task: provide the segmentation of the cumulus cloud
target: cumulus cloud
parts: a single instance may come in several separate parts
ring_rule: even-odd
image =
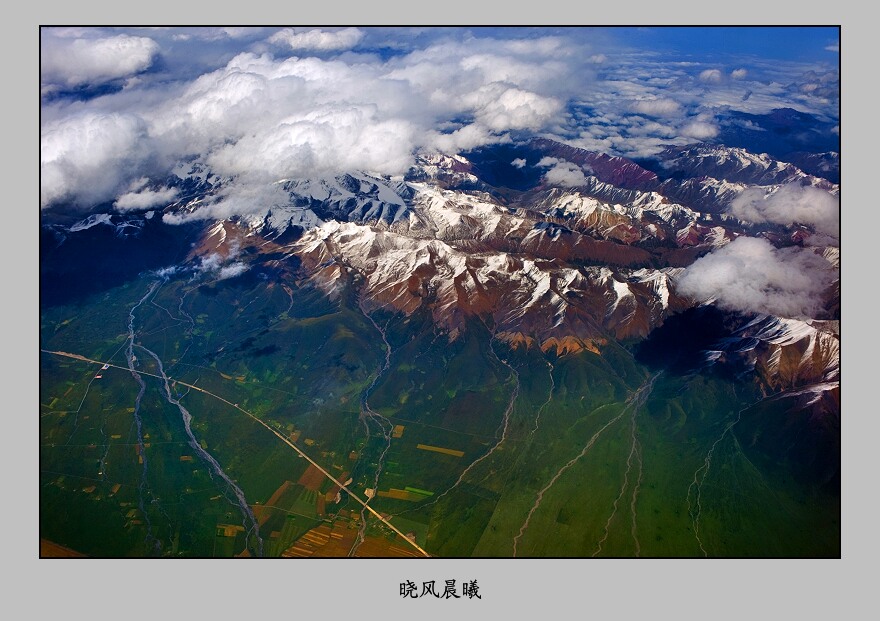
[[[165,188],[157,190],[152,190],[143,188],[127,192],[119,196],[114,203],[114,208],[118,211],[146,210],[159,205],[166,205],[175,199],[178,194],[177,190],[173,188]]]
[[[647,99],[635,101],[632,105],[632,110],[638,113],[653,116],[667,116],[676,114],[681,110],[681,106],[677,101],[667,98],[656,98],[654,99]]]
[[[544,175],[547,183],[554,185],[559,185],[565,187],[576,187],[586,185],[587,181],[583,171],[573,164],[557,164]]]
[[[649,156],[668,146],[716,137],[715,110],[728,108],[765,112],[795,100],[807,112],[818,106],[834,119],[835,101],[822,99],[840,87],[837,72],[821,73],[787,67],[747,65],[754,94],[744,104],[742,84],[719,72],[720,83],[712,88],[694,89],[696,63],[672,63],[660,57],[597,44],[598,37],[576,30],[507,39],[504,31],[453,29],[285,29],[278,32],[208,28],[140,30],[122,36],[117,29],[46,29],[41,48],[59,50],[77,40],[91,42],[123,38],[143,40],[110,71],[90,70],[93,82],[108,74],[126,82],[124,90],[82,101],[48,97],[41,105],[41,205],[145,202],[151,195],[124,198],[134,178],[165,179],[181,161],[195,161],[224,179],[224,193],[202,203],[208,214],[232,214],[231,208],[254,211],[271,202],[259,188],[282,178],[326,176],[355,169],[390,175],[405,173],[419,151],[455,152],[518,139],[517,132],[541,133],[584,147],[632,157]],[[551,165],[556,174],[574,184],[585,172]],[[44,80],[63,61],[44,53]],[[159,58],[149,40],[162,46],[161,71],[143,71]],[[71,71],[57,77],[59,93],[78,77]],[[387,54],[358,53],[375,49],[392,50]],[[808,93],[799,86],[821,84]],[[765,79],[771,70],[777,81]]]
[[[722,72],[718,69],[708,69],[703,71],[699,75],[699,80],[708,83],[712,83],[716,84],[722,82]]]
[[[481,146],[511,141],[506,135],[500,135],[477,123],[471,123],[451,132],[442,132],[430,131],[423,136],[423,149],[430,152],[435,150],[445,153],[455,153],[472,149]]]
[[[543,175],[547,184],[565,187],[576,187],[585,185],[587,180],[583,169],[574,163],[547,156],[538,161],[537,167],[552,167]]]
[[[513,129],[537,129],[547,124],[562,109],[562,103],[554,98],[542,96],[532,92],[516,88],[507,88],[501,83],[492,83],[464,97],[465,105],[474,110],[475,117],[486,127],[495,132]]]
[[[131,36],[123,34],[111,37],[90,39],[83,38],[69,39],[46,34],[41,40],[40,61],[41,83],[46,84],[54,84],[71,87],[89,84],[99,84],[133,75],[146,70],[152,65],[159,52],[159,45],[150,38]]]
[[[523,158],[515,158],[510,164],[516,168],[522,168],[526,165],[527,161]]]
[[[64,200],[81,203],[119,200],[134,175],[143,176],[145,162],[169,172],[180,159],[195,157],[217,175],[227,178],[230,192],[223,204],[246,204],[233,198],[233,190],[247,195],[247,187],[281,179],[326,176],[354,170],[396,175],[406,172],[420,150],[455,152],[510,140],[509,131],[544,131],[564,117],[566,92],[574,87],[560,78],[584,61],[553,36],[533,40],[499,41],[473,38],[453,44],[443,41],[388,60],[303,57],[276,58],[271,55],[246,52],[234,56],[224,66],[186,82],[141,87],[138,93],[99,98],[93,108],[118,108],[127,111],[74,115],[61,105],[44,107],[41,205]],[[286,33],[317,46],[330,46],[328,35],[354,42],[357,28],[332,32]],[[95,133],[92,126],[111,124],[106,118],[125,117],[112,141],[108,131]],[[135,198],[125,197],[123,207]]]
[[[681,134],[686,137],[702,141],[712,138],[718,135],[719,131],[718,127],[713,123],[700,120],[695,120],[684,125],[681,130]]]
[[[839,237],[839,218],[840,212],[839,199],[827,192],[811,186],[803,186],[796,184],[789,184],[770,191],[760,188],[749,188],[740,193],[728,206],[728,212],[739,219],[755,223],[769,222],[786,225],[801,224],[811,226],[819,232],[835,237]]]
[[[677,283],[679,292],[700,301],[712,300],[721,308],[734,311],[764,313],[782,317],[804,319],[816,316],[821,307],[820,295],[838,276],[828,261],[811,250],[797,247],[777,249],[764,239],[740,237],[721,249],[699,259],[691,265]]]
[[[383,120],[370,106],[347,107],[330,107],[289,116],[276,124],[259,129],[256,133],[244,136],[234,143],[216,147],[207,159],[208,165],[220,175],[251,177],[255,181],[269,181],[281,178],[331,174],[349,170],[379,171],[390,174],[402,174],[412,164],[412,149],[417,129],[410,121],[396,119]]]
[[[741,68],[732,71],[730,75],[735,80],[739,80],[743,79],[747,77],[748,73],[747,69]]]
[[[140,147],[147,131],[146,124],[137,116],[114,113],[110,114],[82,114],[47,123],[42,129],[41,136],[40,203],[42,208],[59,201],[69,201],[77,205],[87,205],[102,202],[118,195],[122,185],[126,183],[126,172],[137,169],[143,175],[144,154]]]
[[[269,38],[269,42],[275,44],[283,44],[296,51],[304,50],[317,51],[337,51],[350,49],[356,46],[364,37],[364,32],[357,28],[350,27],[341,30],[327,31],[316,29],[299,32],[292,28],[283,29]]]

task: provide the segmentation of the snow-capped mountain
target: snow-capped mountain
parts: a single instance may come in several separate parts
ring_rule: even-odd
[[[190,260],[237,255],[247,248],[251,260],[266,260],[332,297],[340,293],[343,283],[355,280],[364,307],[406,316],[425,311],[448,339],[456,339],[472,320],[482,321],[512,347],[536,347],[559,354],[586,349],[600,354],[608,340],[643,340],[670,316],[698,303],[678,292],[677,281],[693,262],[744,235],[746,225],[725,213],[725,205],[750,187],[774,188],[788,183],[807,184],[836,195],[840,187],[768,156],[721,146],[668,147],[655,161],[663,177],[625,158],[591,152],[545,139],[535,139],[523,146],[525,162],[562,162],[583,172],[581,184],[560,186],[539,173],[517,190],[504,182],[505,169],[478,152],[475,161],[463,155],[421,154],[406,176],[394,178],[360,171],[313,179],[281,179],[274,183],[265,203],[258,200],[245,212],[219,219],[210,217],[233,179],[219,179],[201,164],[182,164],[164,185],[177,189],[176,199],[160,211],[164,222],[203,222],[204,234],[189,254]],[[706,356],[742,359],[769,390],[790,390],[837,381],[840,338],[823,323],[758,315]],[[142,214],[95,213],[65,229],[67,236],[103,225],[136,229],[155,214],[152,210]],[[769,240],[810,240],[810,227],[766,224],[762,230]],[[839,280],[829,289],[823,302],[826,317],[839,313]],[[827,246],[821,252],[831,265],[839,263],[839,247]]]

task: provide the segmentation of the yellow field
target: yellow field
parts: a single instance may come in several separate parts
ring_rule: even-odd
[[[465,453],[462,451],[456,450],[422,444],[418,444],[416,448],[429,451],[437,452],[458,457],[462,457]]]
[[[426,496],[404,490],[392,488],[386,491],[379,491],[378,496],[414,502],[424,499]]]
[[[40,539],[40,557],[54,557],[85,557],[86,555],[56,543],[44,539]]]
[[[217,536],[228,537],[235,537],[237,533],[243,531],[244,529],[243,525],[217,524]]]
[[[392,437],[394,438],[398,438],[402,437],[405,427],[404,425],[395,425],[395,426],[392,432]]]

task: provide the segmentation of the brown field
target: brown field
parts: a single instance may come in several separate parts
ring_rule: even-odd
[[[264,505],[271,506],[275,506],[281,497],[293,484],[291,481],[285,481],[272,495],[267,501]]]
[[[182,462],[192,462],[194,458],[190,455],[183,455],[178,459]]]
[[[297,482],[298,484],[302,485],[307,489],[311,491],[318,491],[323,483],[325,476],[323,472],[311,463],[309,466]]]
[[[398,438],[402,437],[405,427],[404,425],[395,425],[395,426],[392,432],[392,437],[394,438]]]
[[[79,558],[86,557],[86,555],[69,548],[44,539],[40,539],[40,558]]]
[[[299,539],[289,548],[282,553],[281,557],[346,557],[353,544],[357,534],[357,529],[343,520],[337,520],[333,525],[323,524],[309,531]]]
[[[266,502],[264,505],[252,505],[252,508],[260,526],[264,525],[267,520],[271,517],[272,512],[268,510],[271,507],[275,507],[285,492],[289,490],[294,484],[290,481],[285,481],[272,495]]]
[[[362,558],[416,557],[421,558],[422,556],[414,547],[402,540],[399,536],[395,536],[395,540],[389,540],[383,537],[376,537],[368,536],[364,540],[355,553],[355,557]]]
[[[322,547],[329,541],[331,529],[329,525],[322,524],[317,527],[310,530],[301,537],[289,548],[282,553],[281,557],[311,557],[318,549]]]
[[[418,444],[416,448],[429,451],[438,452],[444,454],[451,455],[457,457],[462,457],[465,453],[462,451],[428,445]]]

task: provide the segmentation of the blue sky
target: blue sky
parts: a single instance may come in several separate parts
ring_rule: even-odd
[[[835,27],[764,27],[742,26],[690,27],[664,27],[611,29],[617,39],[640,49],[677,54],[688,58],[705,60],[732,56],[760,58],[766,60],[772,59],[810,63],[826,63],[837,66],[838,53],[825,48],[839,44],[839,29]]]

